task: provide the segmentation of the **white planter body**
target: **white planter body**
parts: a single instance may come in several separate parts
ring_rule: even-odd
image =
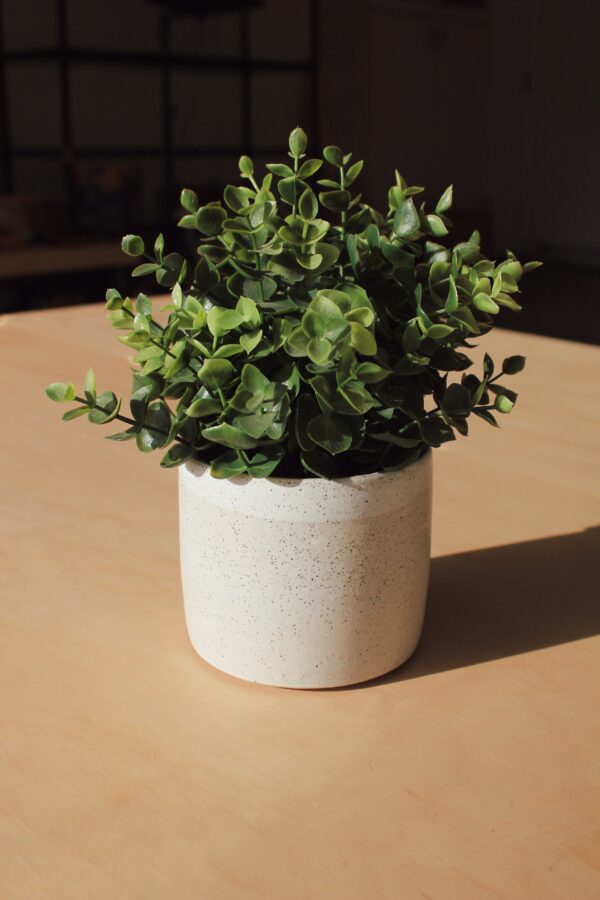
[[[353,684],[384,674],[404,662],[417,647],[423,621],[429,572],[431,516],[432,456],[431,452],[400,472],[366,475],[331,481],[319,479],[213,479],[205,465],[191,461],[180,468],[180,538],[182,579],[187,625],[191,641],[198,654],[218,669],[252,682],[296,688],[322,688]]]

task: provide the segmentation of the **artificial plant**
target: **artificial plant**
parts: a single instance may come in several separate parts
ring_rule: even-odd
[[[325,147],[322,158],[306,158],[306,134],[298,127],[289,136],[289,163],[268,164],[260,180],[249,157],[239,159],[242,186],[227,185],[221,201],[201,206],[194,191],[182,190],[180,227],[196,233],[197,257],[189,263],[177,252],[165,252],[162,234],[148,253],[141,237],[128,234],[121,243],[125,254],[144,259],[131,273],[135,277],[153,274],[160,288],[171,293],[161,325],[146,294],[125,298],[115,289],[108,290],[106,304],[111,325],[125,333],[118,339],[135,352],[130,415],[123,415],[120,399],[110,390],[97,394],[94,373],[89,370],[79,397],[73,384],[55,383],[46,388],[51,400],[78,402],[63,419],[86,415],[94,425],[119,420],[129,426],[109,439],[134,441],[142,452],[162,450],[161,466],[174,467],[193,457],[209,463],[212,476],[223,478],[240,475],[331,478],[404,467],[427,450],[466,434],[471,413],[496,426],[496,413],[509,414],[518,396],[498,379],[520,372],[526,360],[518,355],[505,359],[497,375],[487,354],[480,375],[465,371],[473,365],[465,350],[492,328],[502,308],[517,311],[520,278],[538,262],[521,265],[513,253],[497,264],[482,254],[478,231],[453,246],[446,244],[453,187],[447,187],[431,213],[414,199],[424,188],[408,185],[398,172],[388,193],[386,213],[379,212],[353,191],[364,164],[335,146]]]

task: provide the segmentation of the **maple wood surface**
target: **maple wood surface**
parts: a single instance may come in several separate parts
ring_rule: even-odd
[[[600,621],[599,536],[600,352],[594,347],[497,330],[481,342],[496,359],[519,352],[528,356],[527,370],[507,381],[521,396],[499,431],[476,421],[471,436],[435,451],[433,563],[427,620],[420,648],[410,662],[381,680],[339,691],[294,691],[252,685],[221,674],[197,658],[186,637],[179,580],[175,472],[159,469],[157,455],[101,440],[108,430],[80,421],[61,423],[62,408],[44,399],[43,388],[51,380],[81,380],[92,362],[101,389],[128,390],[128,350],[117,342],[98,306],[3,316],[0,320],[3,425],[0,431],[0,897],[4,900],[233,900],[377,900],[517,898],[524,900],[596,900],[600,895]]]

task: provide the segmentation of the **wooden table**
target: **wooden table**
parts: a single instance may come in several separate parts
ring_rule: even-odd
[[[127,352],[105,324],[99,307],[9,315],[0,320],[0,354],[3,386],[0,671],[0,895],[3,900],[383,900],[501,898],[584,900],[600,897],[600,641],[598,492],[600,352],[592,347],[499,331],[484,340],[492,355],[525,352],[529,368],[512,382],[523,394],[500,432],[475,422],[472,437],[437,451],[432,585],[423,642],[412,661],[380,681],[341,691],[302,692],[254,686],[223,675],[197,658],[186,638],[178,572],[176,476],[130,446],[104,442],[101,431],[80,420],[65,425],[42,391],[50,380],[81,377],[93,361],[102,388],[128,387]]]

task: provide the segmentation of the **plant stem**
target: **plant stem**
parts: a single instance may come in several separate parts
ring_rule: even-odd
[[[345,237],[345,228],[346,224],[347,214],[345,210],[341,211],[341,235],[343,240]],[[339,167],[340,171],[340,189],[345,191],[345,175],[343,165]]]
[[[297,199],[297,188],[295,180],[294,183],[294,190],[292,210],[292,216],[295,220],[296,215]],[[299,161],[298,157],[294,157],[294,176],[296,176],[298,172],[298,165]]]
[[[124,416],[119,413],[114,418],[126,424],[137,427],[145,427],[158,433],[168,436],[169,432],[154,425],[147,424],[146,422],[138,422],[130,417]],[[76,396],[74,400],[89,408],[93,408],[107,415],[111,415],[111,411],[95,403],[93,405],[83,398]],[[176,435],[173,440],[195,449],[201,449],[196,447],[188,441]]]

